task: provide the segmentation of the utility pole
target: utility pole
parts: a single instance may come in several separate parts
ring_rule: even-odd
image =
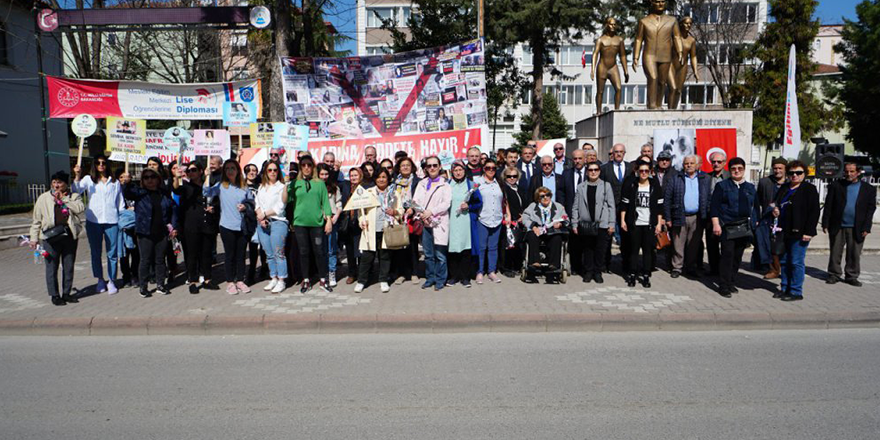
[[[46,106],[46,93],[44,83],[43,51],[41,41],[41,34],[38,27],[35,24],[34,34],[36,42],[38,70],[38,75],[37,79],[40,92],[42,131],[44,158],[44,164],[47,189],[51,183],[50,176],[51,176],[49,158],[48,122],[48,118]]]

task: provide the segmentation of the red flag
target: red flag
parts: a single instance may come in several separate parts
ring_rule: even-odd
[[[728,160],[737,155],[736,128],[724,129],[696,129],[696,153],[703,158],[702,171],[709,172],[713,169],[708,156],[715,152],[721,152],[725,154]]]
[[[582,53],[581,62],[582,60],[582,67],[585,68],[587,63],[586,56],[586,50],[584,49]]]

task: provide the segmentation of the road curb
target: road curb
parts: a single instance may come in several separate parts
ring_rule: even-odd
[[[487,314],[311,315],[215,316],[139,317],[39,318],[0,320],[0,336],[30,335],[101,336],[142,335],[213,335],[395,333],[528,332],[532,333],[555,332],[676,331],[809,329],[880,328],[880,310],[874,311],[833,312],[721,312],[626,314],[622,313],[518,314]]]

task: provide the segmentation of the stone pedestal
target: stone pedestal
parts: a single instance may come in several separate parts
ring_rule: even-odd
[[[569,141],[569,147],[574,147],[574,141],[578,148],[585,142],[589,142],[596,146],[601,162],[607,161],[609,151],[614,144],[621,143],[627,147],[626,161],[637,159],[641,145],[649,142],[655,144],[655,151],[659,152],[662,142],[653,139],[655,129],[691,129],[736,128],[737,155],[749,163],[753,162],[752,153],[752,111],[745,109],[711,109],[709,110],[616,110],[587,118],[576,123],[575,130],[575,140]]]

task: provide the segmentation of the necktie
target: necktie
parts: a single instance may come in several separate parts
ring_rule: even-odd
[[[621,181],[622,181],[622,163],[619,163],[615,166],[617,166],[618,173],[618,180]]]
[[[577,173],[576,183],[575,187],[579,186],[579,185],[582,181],[582,170],[578,170]]]
[[[527,163],[525,163],[525,168],[527,180],[530,181],[531,179],[531,164]]]

